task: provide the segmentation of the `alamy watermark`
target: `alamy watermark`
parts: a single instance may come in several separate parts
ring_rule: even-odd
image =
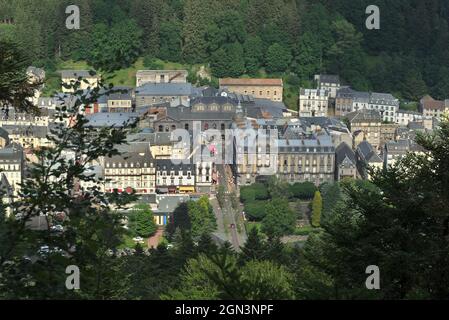
[[[366,274],[370,274],[367,278],[365,282],[365,285],[368,290],[379,290],[380,288],[380,270],[378,266],[374,265],[370,265],[366,268],[365,272]]]
[[[68,290],[79,290],[80,288],[80,271],[78,266],[74,265],[68,265],[64,273],[69,274],[66,279],[65,285]]]
[[[369,5],[366,9],[365,13],[369,15],[366,20],[365,24],[367,29],[370,30],[379,30],[380,28],[380,10],[378,6],[374,5]]]
[[[70,30],[74,30],[72,29],[79,30],[80,28],[80,10],[78,6],[76,5],[71,5],[66,8],[65,13],[70,15],[66,18],[66,28]]]

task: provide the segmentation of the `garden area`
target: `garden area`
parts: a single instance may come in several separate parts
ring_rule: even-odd
[[[272,178],[267,183],[256,183],[249,186],[243,186],[240,190],[240,201],[243,202],[245,215],[247,220],[245,226],[248,234],[254,228],[268,237],[294,235],[306,236],[311,233],[319,230],[322,205],[321,193],[315,185],[309,182],[290,184],[283,182],[276,178]]]

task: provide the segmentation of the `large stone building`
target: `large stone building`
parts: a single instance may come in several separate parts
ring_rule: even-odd
[[[399,100],[395,98],[390,94],[384,93],[377,93],[361,92],[353,90],[350,88],[346,87],[339,90],[337,93],[335,105],[335,116],[346,116],[348,113],[365,109],[377,111],[381,115],[382,121],[396,123],[397,113],[399,109]]]
[[[104,167],[105,189],[106,192],[112,192],[116,189],[119,193],[123,192],[127,192],[134,188],[137,194],[144,194],[155,193],[156,189],[155,184],[155,160],[152,158],[148,146],[138,146],[134,145],[126,152],[120,155],[105,158],[103,166]]]
[[[283,83],[282,79],[260,79],[238,78],[224,78],[219,80],[219,86],[220,90],[229,90],[230,92],[237,93],[245,95],[251,95],[256,98],[260,98],[267,99],[274,101],[283,101]]]
[[[239,185],[245,185],[254,183],[259,178],[265,176],[276,176],[285,181],[290,183],[310,181],[318,185],[325,182],[334,182],[335,149],[330,136],[326,134],[319,135],[306,133],[299,127],[291,126],[285,130],[278,130],[281,128],[276,128],[274,140],[269,139],[271,128],[259,132],[256,138],[252,137],[240,139],[238,136],[235,140],[235,152],[234,171],[237,177],[237,181]],[[251,122],[246,122],[246,128],[260,128],[257,123]]]
[[[354,142],[353,146],[354,148],[362,142],[366,141],[370,143],[374,149],[379,149],[381,142],[381,117],[378,111],[362,109],[362,110],[352,112],[346,115],[349,122],[351,132],[354,138]]]
[[[187,83],[187,78],[188,74],[187,70],[138,70],[136,74],[136,86],[139,87],[145,84],[150,83]]]
[[[223,131],[230,127],[238,107],[233,99],[226,97],[218,96],[220,97],[202,97],[194,99],[190,102],[190,107],[181,106],[173,107],[167,107],[165,115],[162,113],[161,117],[154,121],[154,129],[158,132],[170,132],[178,129],[193,130],[193,126],[194,122],[200,124],[200,129],[202,130],[215,129]]]
[[[299,92],[299,117],[324,117],[328,116],[329,96],[328,92],[324,89],[309,89],[301,88]]]

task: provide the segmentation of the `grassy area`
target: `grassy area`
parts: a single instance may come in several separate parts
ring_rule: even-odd
[[[311,233],[315,233],[320,231],[320,228],[315,228],[309,225],[305,225],[307,226],[297,227],[294,233],[296,235],[301,236],[305,236],[311,234]]]
[[[245,228],[248,235],[252,229],[255,228],[261,233],[263,232],[261,231],[262,223],[260,222],[251,222],[247,221],[246,223],[245,221]]]
[[[46,78],[46,86],[43,92],[44,96],[49,96],[61,90],[60,77],[60,70],[90,70],[95,69],[85,61],[78,61],[68,60],[66,61],[60,61],[56,66],[56,72],[48,72]],[[144,65],[144,58],[139,58],[133,65],[127,68],[118,70],[111,73],[104,73],[103,77],[107,79],[107,82],[119,86],[125,86],[134,87],[136,84],[136,74],[138,70],[146,69]],[[163,69],[172,69],[174,70],[185,69],[195,73],[200,69],[201,65],[187,65],[179,63],[163,61],[156,58],[155,63]]]

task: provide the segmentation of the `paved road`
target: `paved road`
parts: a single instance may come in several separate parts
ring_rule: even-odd
[[[246,235],[244,226],[240,222],[236,220],[236,216],[237,212],[232,208],[231,193],[235,189],[235,185],[233,183],[232,178],[228,173],[229,169],[222,165],[217,165],[219,187],[223,185],[225,193],[225,198],[223,208],[219,208],[218,201],[214,201],[215,205],[214,208],[216,213],[218,229],[218,233],[225,236],[226,238],[232,245],[236,251],[240,251],[240,246],[242,246],[246,240]]]

